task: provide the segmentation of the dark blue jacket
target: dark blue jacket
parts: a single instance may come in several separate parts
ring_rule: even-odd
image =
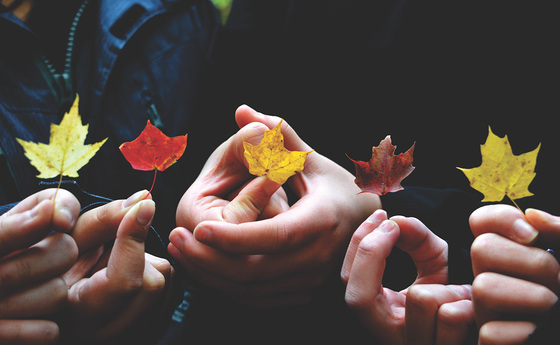
[[[154,173],[134,171],[118,151],[119,144],[137,137],[149,119],[169,136],[182,135],[193,131],[194,104],[200,77],[209,56],[219,25],[215,10],[209,1],[187,0],[134,0],[127,1],[91,0],[78,24],[73,52],[72,79],[74,90],[80,97],[79,109],[83,122],[90,125],[86,143],[93,143],[108,137],[107,142],[89,164],[81,170],[77,181],[82,189],[114,199],[127,197],[136,191],[150,187]],[[46,39],[35,33],[11,13],[0,13],[0,96],[0,205],[18,201],[39,189],[36,169],[30,165],[15,137],[28,141],[48,143],[51,123],[59,123],[69,104],[61,105],[52,89],[52,80],[41,57]],[[190,183],[188,176],[194,176],[195,168],[180,162],[159,175],[153,194],[158,206],[156,222],[162,230],[169,231],[174,222],[175,205]]]

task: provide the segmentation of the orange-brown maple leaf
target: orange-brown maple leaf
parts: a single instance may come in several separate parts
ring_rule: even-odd
[[[186,148],[187,142],[187,135],[173,137],[169,137],[156,127],[148,120],[145,128],[135,140],[121,144],[119,148],[124,156],[134,169],[145,171],[155,170],[156,174],[158,170],[163,171],[176,162],[183,154]]]
[[[390,136],[387,137],[381,141],[378,147],[372,147],[372,156],[369,162],[360,161],[356,161],[350,158],[354,162],[356,169],[356,176],[355,183],[361,188],[362,192],[368,192],[379,195],[384,195],[390,192],[394,192],[404,189],[399,183],[405,178],[415,169],[412,165],[415,142],[409,150],[396,156],[394,154],[396,146],[392,145]]]

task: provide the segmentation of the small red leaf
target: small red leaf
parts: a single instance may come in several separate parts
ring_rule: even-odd
[[[382,195],[404,189],[400,184],[402,180],[408,176],[414,169],[412,165],[415,143],[407,152],[394,156],[396,146],[392,145],[390,135],[381,141],[378,147],[372,147],[372,156],[369,162],[355,161],[351,159],[354,163],[356,168],[356,177],[355,182],[362,190],[362,192],[367,192]]]
[[[172,137],[171,138],[165,135],[148,120],[146,127],[136,139],[130,142],[123,143],[119,148],[124,156],[134,169],[143,171],[156,170],[163,171],[176,162],[183,154],[187,144],[187,135]]]

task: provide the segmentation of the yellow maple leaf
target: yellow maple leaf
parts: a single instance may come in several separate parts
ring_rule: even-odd
[[[308,154],[312,152],[290,151],[284,147],[284,141],[280,129],[282,121],[274,128],[265,132],[263,138],[259,144],[255,146],[244,141],[244,155],[249,165],[249,172],[254,175],[258,176],[262,176],[266,175],[269,179],[279,184],[283,184],[291,176],[298,172],[303,170],[305,161]]]
[[[78,177],[78,170],[87,164],[105,142],[107,138],[100,142],[90,145],[84,144],[88,131],[88,125],[82,125],[81,117],[78,113],[78,106],[79,98],[77,96],[69,112],[65,114],[59,125],[51,124],[49,144],[29,142],[16,138],[18,142],[24,149],[26,157],[30,160],[30,163],[41,173],[36,177],[44,179],[53,178],[59,176]]]
[[[538,152],[540,148],[540,142],[536,149],[530,152],[524,153],[517,156],[513,154],[507,135],[501,138],[492,133],[489,127],[489,133],[485,144],[481,145],[482,164],[478,167],[470,169],[460,168],[469,180],[471,187],[479,191],[484,194],[483,202],[500,201],[507,195],[515,204],[515,199],[534,195],[528,189],[530,183],[536,175],[534,171]]]

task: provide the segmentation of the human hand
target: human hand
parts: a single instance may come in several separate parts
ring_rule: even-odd
[[[279,124],[280,118],[263,115],[246,106],[241,106],[236,112],[236,120],[241,130],[218,148],[211,156],[197,179],[184,195],[177,209],[177,227],[170,235],[169,253],[190,273],[204,283],[239,300],[253,305],[270,306],[302,303],[311,299],[341,259],[353,231],[374,210],[380,207],[379,198],[368,193],[361,195],[352,175],[335,163],[315,152],[308,154],[304,170],[290,178],[282,187],[264,178],[255,178],[248,173],[243,154],[243,140],[257,144],[265,131]],[[294,130],[284,120],[281,130],[288,150],[311,151],[310,147],[298,137]],[[283,188],[292,188],[298,200],[290,207]]]
[[[57,190],[48,189],[32,195],[21,202],[8,212],[0,216],[0,344],[53,344],[59,339],[59,326],[53,321],[49,320],[44,316],[58,311],[65,305],[67,298],[67,288],[61,277],[76,261],[78,254],[76,243],[67,233],[73,228],[80,211],[80,203],[70,192],[62,189],[58,191],[55,204],[52,200]],[[58,231],[54,234],[49,235],[52,231]]]
[[[158,313],[166,304],[173,270],[168,261],[145,253],[145,242],[155,211],[155,203],[150,199],[147,190],[136,193],[126,200],[117,200],[89,211],[80,216],[71,234],[78,245],[80,256],[75,266],[63,276],[69,288],[68,297],[68,311],[59,317],[67,323],[67,329],[71,331],[70,338],[82,341],[106,340],[134,332],[134,336],[145,335],[151,328],[140,329],[148,319],[156,320],[163,315]]]
[[[469,326],[473,321],[470,286],[447,285],[448,273],[447,257],[448,253],[448,244],[434,234],[416,218],[393,217],[389,221],[384,210],[378,210],[360,226],[352,237],[341,272],[341,278],[346,285],[346,302],[358,315],[362,321],[383,344],[462,344],[468,333]],[[384,273],[386,260],[395,245],[410,255],[418,271],[418,275],[414,283],[405,290],[398,292],[381,286]]]
[[[479,344],[493,344],[499,340],[501,344],[521,344],[536,329],[537,323],[557,301],[560,290],[560,283],[559,279],[560,267],[556,258],[542,249],[530,246],[538,239],[548,246],[558,246],[560,242],[560,219],[541,211],[528,209],[525,216],[514,207],[503,205],[492,205],[478,208],[470,217],[471,229],[476,238],[471,247],[471,254],[475,279],[473,283],[473,299],[476,321],[479,327]]]

